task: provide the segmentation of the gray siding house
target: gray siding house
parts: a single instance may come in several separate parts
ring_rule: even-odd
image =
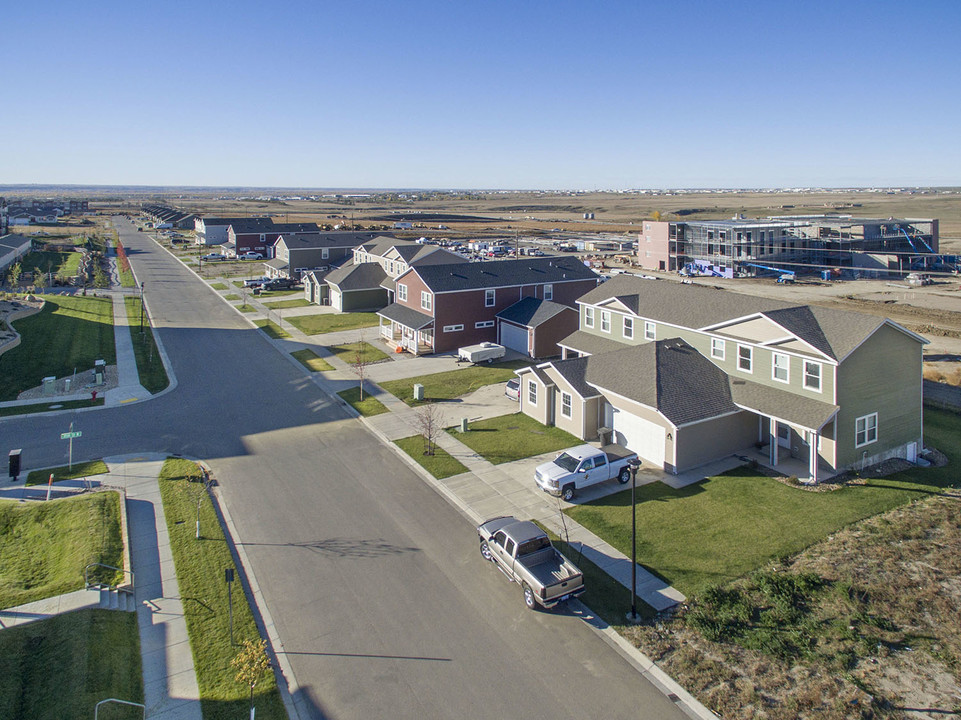
[[[547,424],[556,424],[586,440],[611,440],[627,446],[649,462],[676,473],[754,447],[764,448],[772,466],[786,458],[806,459],[809,477],[815,481],[855,466],[900,456],[913,462],[923,447],[922,400],[922,347],[927,341],[888,319],[815,306],[801,306],[699,286],[618,276],[579,298],[580,328],[560,342],[564,358],[521,371],[521,410]]]

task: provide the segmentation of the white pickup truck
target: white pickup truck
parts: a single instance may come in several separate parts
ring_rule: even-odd
[[[626,484],[631,478],[630,464],[639,462],[637,454],[615,446],[610,446],[604,450],[585,444],[562,451],[553,461],[536,466],[535,481],[539,488],[566,501],[572,500],[579,489],[615,478],[622,484]]]

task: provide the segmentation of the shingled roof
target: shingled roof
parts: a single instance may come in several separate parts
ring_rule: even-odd
[[[597,278],[596,273],[579,261],[568,258],[521,258],[521,259],[445,265],[431,265],[417,266],[408,272],[416,272],[431,291],[438,293],[466,290],[566,282]]]
[[[576,313],[575,309],[569,306],[533,297],[525,297],[497,314],[497,318],[528,327],[536,327],[564,311],[570,311]]]
[[[342,291],[350,291],[374,289],[379,289],[387,274],[379,263],[370,262],[356,265],[346,265],[330,272],[325,279],[328,284],[336,286]]]

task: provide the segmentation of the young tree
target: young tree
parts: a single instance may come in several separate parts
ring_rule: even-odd
[[[366,333],[362,333],[355,352],[351,358],[350,363],[353,370],[359,379],[359,393],[361,402],[364,398],[364,382],[367,376],[367,371],[370,364],[370,354],[367,350],[369,346],[366,340]]]
[[[9,282],[14,291],[18,287],[20,279],[22,275],[22,265],[17,261],[10,269],[8,275]]]
[[[253,710],[253,693],[255,685],[265,678],[270,668],[270,662],[266,652],[266,640],[262,639],[252,641],[248,639],[243,641],[243,648],[231,662],[232,667],[237,668],[236,680],[249,686],[250,692],[250,709]]]
[[[424,439],[425,445],[424,454],[430,456],[435,455],[436,441],[443,429],[443,418],[441,410],[437,403],[429,401],[415,409],[415,426]]]

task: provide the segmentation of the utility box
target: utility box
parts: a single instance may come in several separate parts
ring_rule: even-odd
[[[51,396],[55,394],[56,384],[56,376],[49,376],[42,379],[42,392],[44,396]]]
[[[421,383],[417,383],[413,385],[413,392],[414,400],[420,401],[424,401],[424,387]]]
[[[105,360],[100,359],[95,361],[94,376],[94,385],[100,385],[104,384],[105,378]]]
[[[12,481],[16,482],[21,471],[21,457],[22,449],[14,449],[9,452],[8,459],[9,475]]]
[[[460,427],[460,431],[465,434],[468,430],[468,418],[462,418],[461,420]]]

